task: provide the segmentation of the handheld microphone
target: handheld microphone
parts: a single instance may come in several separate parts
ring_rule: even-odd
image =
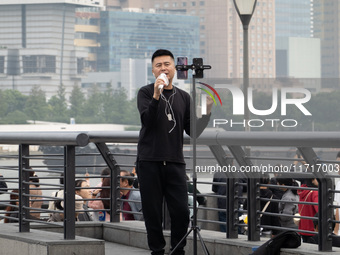
[[[159,90],[162,90],[165,84],[165,86],[168,86],[169,85],[169,81],[165,73],[161,73],[157,78],[158,80],[159,78],[162,79],[164,81],[164,85],[162,84],[158,86]]]

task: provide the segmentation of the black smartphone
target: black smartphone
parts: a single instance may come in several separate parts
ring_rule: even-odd
[[[193,65],[203,67],[203,59],[201,58],[194,58],[193,61]],[[203,69],[196,69],[195,72],[194,78],[203,78]]]
[[[186,70],[177,70],[177,79],[187,79],[188,77],[188,71]],[[188,63],[188,58],[186,57],[177,57],[177,65],[187,65]]]

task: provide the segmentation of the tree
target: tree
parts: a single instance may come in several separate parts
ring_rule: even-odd
[[[46,120],[47,115],[48,111],[48,106],[46,102],[46,98],[45,94],[39,87],[35,86],[32,89],[28,98],[25,105],[25,112],[29,118],[31,118],[34,122],[34,124],[36,120]]]
[[[4,91],[5,99],[8,105],[7,112],[6,114],[16,111],[16,110],[19,111],[23,112],[25,107],[25,104],[28,98],[28,96],[24,95],[20,92],[17,90],[16,90],[9,89]]]
[[[51,97],[49,101],[49,110],[50,114],[49,119],[54,121],[61,122],[68,122],[67,109],[67,105],[65,95],[65,89],[62,83],[59,87],[57,95]]]
[[[82,113],[81,120],[78,122],[83,123],[105,123],[103,116],[103,94],[99,92],[98,87],[94,86],[88,99],[85,103],[84,106],[84,110]]]
[[[5,92],[4,94],[4,92],[0,90],[0,119],[6,116],[7,112],[8,107],[9,109],[8,102],[6,102]]]
[[[77,85],[75,85],[71,93],[70,100],[70,106],[69,115],[70,117],[74,117],[76,121],[76,123],[78,122],[78,118],[81,118],[82,115],[84,110],[85,97],[83,92],[82,92],[80,87]]]
[[[112,104],[111,111],[111,123],[122,124],[127,124],[127,123],[130,118],[128,115],[129,101],[128,103],[126,91],[123,89],[119,89],[121,90],[116,90],[114,91]]]
[[[15,112],[10,112],[3,120],[1,123],[2,124],[27,124],[27,116],[24,112],[17,110],[13,111]]]

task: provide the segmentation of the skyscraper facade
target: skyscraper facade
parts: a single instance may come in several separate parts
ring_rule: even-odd
[[[144,0],[144,8],[151,8],[157,11],[176,12],[181,12],[187,15],[195,16],[199,17],[200,22],[199,27],[200,36],[199,41],[200,48],[199,57],[205,58],[203,62],[212,66],[212,70],[207,71],[205,76],[217,78],[238,78],[243,77],[243,33],[241,23],[234,6],[233,0],[218,1],[214,0],[188,1],[184,0]],[[250,77],[257,78],[275,78],[275,2],[271,0],[258,0],[254,14],[249,27],[249,53]]]
[[[276,33],[276,37],[300,37],[309,38],[313,36],[313,30],[312,15],[313,11],[312,6],[312,0],[275,0],[275,6]]]
[[[340,21],[339,17],[340,11],[340,2],[337,0],[314,0],[314,36],[321,39],[321,48],[322,78],[340,78],[340,39],[339,35],[340,25]]]
[[[192,16],[163,14],[140,12],[114,11],[105,11],[101,13],[101,32],[99,37],[99,41],[101,46],[98,51],[98,71],[121,71],[121,59],[150,59],[154,51],[160,48],[165,48],[171,50],[175,56],[186,56],[190,58],[197,56],[199,53],[199,21],[198,17]]]
[[[24,5],[21,0],[3,0],[0,4],[0,79],[1,89],[16,89],[25,94],[29,94],[33,86],[38,86],[46,93],[47,99],[55,95],[58,87],[62,84],[65,88],[66,95],[69,95],[74,85],[80,82],[85,73],[85,59],[88,55],[84,47],[75,47],[75,11],[76,7],[87,6],[100,6],[99,1],[94,2],[91,0],[80,0],[76,2],[69,0],[52,0],[47,2],[42,0],[26,1]]]

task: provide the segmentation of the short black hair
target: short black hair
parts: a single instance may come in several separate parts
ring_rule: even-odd
[[[101,176],[109,176],[111,172],[109,168],[108,167],[104,168],[101,172]]]
[[[263,173],[260,178],[260,184],[269,184],[270,180],[269,175],[268,173]]]
[[[135,179],[131,177],[134,177],[134,174],[126,170],[122,170],[120,171],[121,180],[123,181],[127,180],[128,181],[128,185],[130,186],[133,185]],[[123,173],[125,173],[125,175],[121,175]],[[126,178],[123,177],[128,177]]]
[[[151,58],[152,62],[153,62],[153,61],[156,57],[163,56],[170,56],[174,61],[174,57],[173,55],[169,50],[163,49],[159,49],[155,51],[152,56],[152,60]]]
[[[291,178],[285,178],[281,176],[277,178],[277,182],[280,184],[282,184],[288,186],[293,186],[293,179]]]

